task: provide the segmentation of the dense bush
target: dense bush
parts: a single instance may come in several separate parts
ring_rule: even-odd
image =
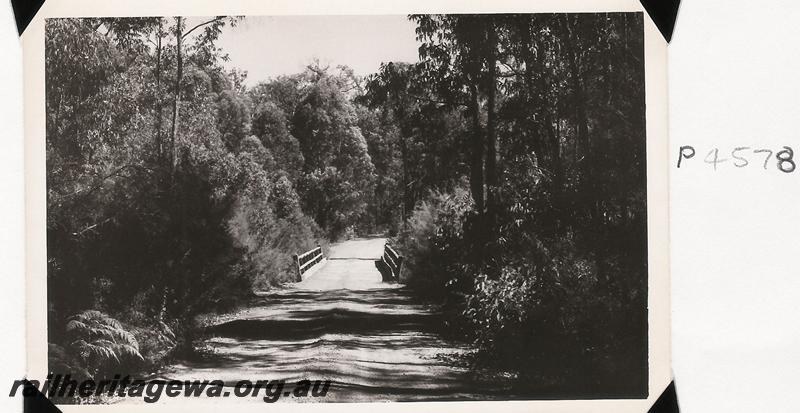
[[[418,204],[396,238],[396,243],[403,254],[403,265],[405,269],[401,274],[401,281],[414,288],[421,294],[437,297],[441,297],[447,286],[451,287],[460,279],[459,274],[463,274],[463,265],[465,258],[469,253],[464,242],[464,220],[472,210],[473,205],[468,191],[458,187],[452,194],[434,192]]]
[[[303,200],[303,207],[328,234],[329,238],[336,239],[343,235],[348,227],[355,226],[366,214],[368,201],[374,188],[374,166],[368,151],[367,142],[359,127],[356,108],[344,92],[349,80],[345,73],[334,75],[319,67],[309,66],[308,85],[292,117],[292,130],[304,155],[304,174],[298,186]]]
[[[49,337],[53,344],[52,363],[71,366],[94,376],[109,373],[115,367],[130,370],[159,366],[174,348],[191,348],[195,316],[203,313],[230,309],[258,289],[268,288],[294,278],[291,255],[322,243],[323,230],[301,209],[302,199],[297,190],[304,155],[288,128],[289,116],[275,104],[245,90],[240,73],[222,68],[223,57],[213,45],[222,26],[236,20],[213,18],[200,35],[185,38],[192,44],[179,49],[175,35],[186,30],[185,19],[148,18],[144,19],[56,19],[48,21],[46,52],[47,80],[48,267]]]
[[[511,206],[499,220],[503,235],[491,243],[476,246],[473,241],[482,237],[469,231],[476,219],[468,192],[462,189],[452,194],[433,194],[419,204],[396,240],[404,256],[405,268],[401,279],[422,296],[442,302],[450,326],[472,340],[477,346],[475,367],[511,372],[522,386],[516,391],[537,393],[580,392],[599,394],[640,388],[642,377],[641,364],[646,358],[646,317],[643,292],[639,283],[644,275],[620,266],[621,255],[599,257],[590,251],[583,250],[575,235],[567,233],[558,239],[538,237],[532,210],[524,210],[525,200],[517,199],[518,215]],[[598,269],[598,259],[602,259],[614,274],[615,279],[603,278]],[[493,253],[481,265],[475,257],[487,252]],[[536,199],[530,199],[532,206],[541,203]]]
[[[647,279],[642,21],[625,14],[559,15],[413,15],[422,62],[413,66],[386,64],[368,83],[367,102],[395,119],[400,126],[397,140],[403,162],[401,175],[422,183],[449,165],[441,154],[460,153],[446,176],[430,181],[429,188],[452,194],[420,198],[406,180],[404,200],[416,200],[397,241],[407,264],[403,279],[422,294],[445,304],[449,321],[476,344],[475,366],[515,376],[520,394],[643,395],[647,388]],[[468,179],[467,197],[451,188],[462,179]],[[455,109],[466,122],[456,123],[450,115]],[[445,145],[445,151],[436,150],[430,141]],[[452,130],[460,136],[451,142]]]

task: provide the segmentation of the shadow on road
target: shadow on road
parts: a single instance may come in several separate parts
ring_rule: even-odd
[[[216,379],[231,383],[241,380],[283,379],[289,381],[304,379],[332,381],[329,395],[323,401],[444,400],[493,399],[501,390],[498,383],[476,382],[475,376],[462,361],[471,350],[470,345],[442,337],[443,319],[437,307],[416,299],[408,289],[381,275],[379,259],[383,249],[383,238],[355,240],[332,246],[332,258],[314,275],[285,289],[262,294],[243,311],[223,319],[207,328],[203,357],[197,360],[186,360],[160,372],[166,379]]]

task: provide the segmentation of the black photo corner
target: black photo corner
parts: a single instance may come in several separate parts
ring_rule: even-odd
[[[20,35],[24,32],[30,22],[41,7],[45,0],[11,0],[17,27]]]
[[[650,409],[649,408],[648,413],[679,413],[679,410],[674,379],[661,394]]]
[[[639,0],[667,42],[671,41],[680,4],[680,0]],[[24,387],[24,413],[44,413],[61,411],[36,388],[30,381],[26,381]],[[43,4],[45,0],[11,0],[18,30],[21,35]],[[673,380],[663,391],[658,389],[651,389],[651,393],[661,394],[648,412],[653,413],[679,413],[675,384]]]
[[[38,389],[32,382],[25,380],[23,388],[23,413],[61,413],[61,410],[59,409],[41,392]]]

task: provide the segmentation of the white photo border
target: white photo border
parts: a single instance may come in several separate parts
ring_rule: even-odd
[[[98,0],[47,0],[22,35],[24,71],[24,105],[26,196],[26,350],[27,378],[43,380],[47,374],[47,308],[45,98],[45,19],[63,17],[194,16],[229,15],[259,16],[280,15],[375,15],[425,13],[557,13],[580,12],[640,12],[644,13],[647,165],[648,266],[649,382],[647,399],[491,401],[426,402],[400,403],[278,403],[268,407],[274,412],[345,412],[373,411],[398,412],[407,410],[481,412],[488,408],[500,408],[508,412],[646,412],[671,381],[669,214],[667,84],[667,43],[637,0],[500,0],[491,2],[474,0],[405,0],[401,2],[376,2],[372,0],[228,0],[224,2],[207,0],[140,0],[135,2]],[[226,404],[225,398],[206,403],[131,404],[121,405],[58,405],[65,412],[206,412],[217,412],[221,406],[243,412],[264,412],[263,402]]]

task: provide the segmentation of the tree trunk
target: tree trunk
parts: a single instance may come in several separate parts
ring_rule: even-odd
[[[177,134],[179,117],[180,95],[181,83],[183,72],[182,40],[183,32],[182,34],[183,21],[182,17],[177,17],[175,29],[176,43],[176,76],[174,86],[174,95],[172,111],[172,120],[170,136],[169,158],[170,166],[170,186],[174,186],[176,178],[177,158]],[[179,231],[178,245],[180,249],[186,239],[186,223],[184,218],[185,212],[185,201],[182,197],[180,191],[176,191],[174,187],[171,193],[172,202],[176,213],[174,219],[177,221],[176,226]],[[163,283],[162,302],[163,302],[159,319],[161,320],[167,311],[167,305],[170,281],[174,279],[181,269],[177,268],[180,264],[176,264],[175,267],[171,267],[164,275]]]
[[[545,142],[543,146],[547,148],[545,156],[546,161],[545,165],[550,170],[552,177],[551,191],[556,218],[552,223],[554,230],[561,226],[560,217],[564,216],[560,212],[564,210],[563,200],[565,191],[564,184],[564,173],[560,137],[553,120],[552,109],[556,104],[550,100],[550,84],[548,80],[548,73],[546,67],[548,50],[545,42],[540,42],[536,48],[537,53],[535,62],[533,55],[529,53],[526,57],[526,66],[532,71],[533,65],[541,70],[534,83],[532,78],[530,89],[538,88],[540,93],[533,92],[537,97],[536,106],[543,115],[540,122]],[[529,42],[534,43],[533,39],[529,36]]]
[[[576,135],[575,142],[575,155],[576,168],[579,177],[578,184],[576,189],[578,196],[572,200],[570,211],[582,211],[589,214],[591,220],[595,213],[595,207],[590,200],[596,198],[597,189],[592,183],[591,166],[595,160],[590,147],[588,127],[587,100],[583,71],[575,50],[580,48],[579,41],[575,35],[570,22],[566,16],[562,21],[566,34],[565,50],[567,55],[567,66],[571,80],[572,92],[571,98],[574,111],[574,118]],[[574,218],[569,221],[574,223]]]
[[[486,57],[486,62],[488,71],[487,82],[487,116],[486,145],[487,149],[485,166],[487,202],[486,201],[488,223],[493,224],[496,211],[499,180],[497,168],[497,117],[496,108],[497,92],[496,81],[497,73],[496,68],[497,54],[496,50],[497,36],[493,24],[490,24],[488,31],[488,43],[489,51]]]
[[[586,106],[583,77],[577,61],[575,50],[577,46],[575,37],[569,22],[565,16],[564,24],[567,34],[566,50],[569,70],[572,83],[572,98],[575,111],[576,133],[577,140],[581,147],[583,153],[575,154],[578,156],[583,155],[588,157],[588,120],[586,110]],[[585,165],[590,162],[586,157],[581,163]]]
[[[404,222],[410,217],[414,207],[414,201],[413,192],[410,187],[410,183],[408,167],[409,164],[408,153],[406,138],[401,131],[400,144],[402,163],[402,180],[401,180],[403,187],[403,206],[402,217]]]
[[[157,31],[156,64],[155,72],[156,84],[155,98],[156,102],[156,148],[159,165],[163,160],[164,153],[163,146],[162,126],[163,124],[163,106],[161,88],[161,65],[162,43],[162,27],[163,23],[160,19]]]
[[[471,98],[470,107],[470,113],[472,120],[473,128],[471,136],[470,181],[471,194],[476,206],[476,210],[480,213],[484,213],[484,146],[482,129],[480,123],[480,105],[477,87],[474,83],[470,85]]]
[[[415,200],[412,189],[410,188],[409,155],[407,139],[411,139],[412,131],[408,126],[408,114],[404,105],[408,102],[401,101],[399,96],[395,95],[394,99],[402,103],[396,105],[396,109],[394,113],[399,124],[399,144],[401,155],[401,162],[402,174],[401,178],[402,192],[402,208],[401,215],[404,224],[411,215],[413,211]]]
[[[176,17],[177,21],[175,31],[176,39],[176,76],[174,88],[174,94],[172,116],[172,124],[170,138],[170,163],[173,177],[177,166],[177,143],[176,138],[178,127],[179,117],[180,95],[181,84],[183,72],[182,40],[182,25],[183,27],[182,17]]]

